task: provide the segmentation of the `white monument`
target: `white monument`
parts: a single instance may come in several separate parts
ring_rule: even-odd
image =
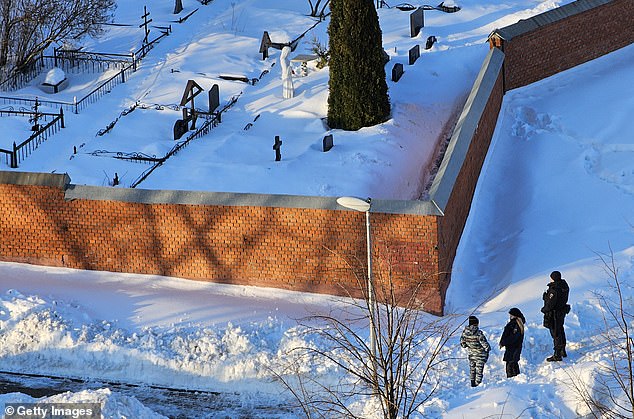
[[[291,49],[289,46],[285,46],[281,51],[280,62],[282,71],[281,75],[282,79],[283,97],[286,99],[294,97],[294,88],[292,78],[292,68],[290,64],[289,54],[291,53]]]

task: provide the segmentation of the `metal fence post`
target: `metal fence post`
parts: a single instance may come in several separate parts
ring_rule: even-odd
[[[13,142],[13,151],[11,155],[11,162],[10,167],[12,168],[16,168],[18,167],[17,160],[17,147],[15,142]]]

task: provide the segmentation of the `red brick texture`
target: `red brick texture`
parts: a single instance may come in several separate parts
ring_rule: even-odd
[[[505,81],[507,90],[527,85],[624,47],[634,42],[634,0],[614,0],[608,3],[552,23],[541,26],[536,29],[503,42],[502,49],[505,54]]]
[[[44,186],[0,184],[0,260],[105,271],[155,274],[226,283],[274,287],[293,290],[362,297],[365,290],[366,244],[365,214],[349,211],[287,208],[136,203],[98,200],[65,200],[63,188]],[[373,242],[374,272],[378,289],[390,271],[398,293],[407,293],[422,283],[424,289],[420,301],[429,312],[441,313],[442,307],[437,276],[428,273],[438,271],[437,238],[437,222],[436,217],[372,213],[371,218]]]

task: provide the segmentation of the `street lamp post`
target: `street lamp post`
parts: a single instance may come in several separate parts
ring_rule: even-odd
[[[376,367],[377,345],[375,322],[375,297],[372,273],[372,257],[371,236],[370,217],[371,199],[364,200],[356,197],[341,197],[336,200],[338,204],[346,208],[361,212],[365,212],[366,218],[366,232],[367,254],[367,289],[370,320],[370,346],[373,358],[372,363],[373,374],[376,376]]]

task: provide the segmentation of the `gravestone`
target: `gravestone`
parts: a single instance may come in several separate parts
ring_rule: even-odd
[[[408,54],[409,56],[409,65],[413,65],[420,56],[420,46],[416,45],[410,49]]]
[[[281,149],[282,141],[281,141],[279,136],[275,136],[275,142],[273,146],[273,151],[274,149],[276,154],[275,161],[281,161]]]
[[[323,152],[328,152],[333,146],[333,136],[331,133],[323,138]]]
[[[397,82],[398,82],[404,72],[402,63],[395,63],[392,69],[392,78],[391,76],[392,81]]]
[[[420,32],[420,31],[424,26],[424,12],[422,7],[420,7],[410,14],[410,37],[416,37]]]
[[[425,49],[427,50],[431,49],[433,45],[437,40],[438,39],[434,36],[429,36],[427,39]]]
[[[179,14],[183,9],[182,0],[175,0],[175,4],[173,14]]]
[[[219,86],[216,84],[214,84],[209,92],[208,97],[209,95],[209,113],[213,113],[218,107],[220,103],[219,96]]]
[[[173,129],[174,139],[175,141],[179,139],[188,131],[188,127],[186,122],[180,119],[178,119],[175,123]]]

